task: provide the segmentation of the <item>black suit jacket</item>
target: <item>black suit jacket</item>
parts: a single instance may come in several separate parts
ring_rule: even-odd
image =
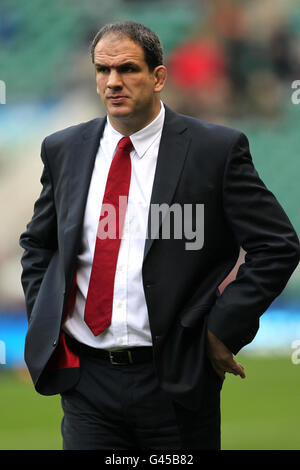
[[[212,368],[205,352],[205,332],[207,327],[235,354],[253,339],[258,329],[260,316],[283,289],[299,261],[299,241],[291,223],[272,193],[264,185],[254,168],[245,135],[236,130],[177,114],[166,107],[166,112],[151,199],[151,204],[204,204],[204,246],[199,250],[186,250],[186,239],[163,239],[158,235],[154,239],[146,238],[142,273],[154,351],[154,363],[161,386],[176,401],[188,408],[199,408],[204,393],[219,393],[222,383]],[[25,348],[25,359],[37,391],[43,394],[60,393],[73,386],[79,378],[80,364],[78,357],[69,350],[61,326],[74,292],[76,258],[81,249],[81,231],[87,195],[95,158],[106,119],[99,118],[58,132],[47,137],[43,142],[41,155],[44,165],[41,181],[43,188],[34,208],[34,216],[19,240],[24,249],[22,282],[25,294],[29,323]],[[218,287],[236,263],[241,246],[246,252],[245,263],[239,268],[236,279],[219,295]]]

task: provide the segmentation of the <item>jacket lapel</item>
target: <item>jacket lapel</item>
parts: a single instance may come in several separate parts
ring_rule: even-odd
[[[80,242],[81,230],[83,222],[85,208],[91,177],[95,161],[96,154],[97,154],[106,119],[99,118],[93,121],[88,129],[81,133],[73,144],[69,158],[68,206],[68,210],[64,234],[64,263],[66,279],[70,279],[70,274],[75,266],[76,258]]]
[[[151,225],[151,208],[153,204],[160,204],[165,203],[170,205],[186,158],[190,141],[190,137],[186,131],[187,127],[186,124],[180,116],[165,106],[166,113],[165,116],[165,121],[162,133],[157,162],[150,204],[150,208],[148,218],[148,225],[147,232],[148,236],[146,239],[144,253],[144,261],[158,233],[163,220],[162,218],[155,234]]]

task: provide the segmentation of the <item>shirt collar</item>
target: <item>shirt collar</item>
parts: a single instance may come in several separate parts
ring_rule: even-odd
[[[150,147],[154,142],[161,134],[163,126],[165,114],[165,109],[163,104],[161,100],[161,107],[158,116],[145,127],[130,136],[130,137],[138,158],[142,158]],[[124,136],[115,129],[114,129],[109,120],[109,118],[107,115],[107,125],[105,130],[109,133],[111,140],[111,148],[115,149],[120,139]]]

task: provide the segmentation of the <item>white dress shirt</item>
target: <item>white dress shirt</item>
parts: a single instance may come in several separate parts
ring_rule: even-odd
[[[113,128],[108,118],[96,157],[88,195],[83,224],[82,248],[77,260],[77,292],[74,307],[64,324],[64,330],[79,341],[90,346],[110,350],[136,346],[152,346],[152,341],[142,279],[142,267],[150,201],[160,141],[164,121],[165,111],[162,102],[160,113],[149,125],[130,136],[134,149],[130,152],[131,164],[131,177],[123,236],[121,241],[117,264],[115,278],[113,300],[112,321],[110,327],[98,336],[94,336],[84,321],[84,312],[95,247],[96,237],[102,201],[109,169],[119,141],[123,136]]]

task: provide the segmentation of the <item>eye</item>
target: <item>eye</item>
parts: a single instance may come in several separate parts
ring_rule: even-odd
[[[97,65],[96,67],[96,71],[99,73],[108,73],[109,71],[109,67],[102,65]]]
[[[123,73],[133,73],[137,71],[137,67],[135,65],[131,64],[125,64],[120,67],[120,72]]]

